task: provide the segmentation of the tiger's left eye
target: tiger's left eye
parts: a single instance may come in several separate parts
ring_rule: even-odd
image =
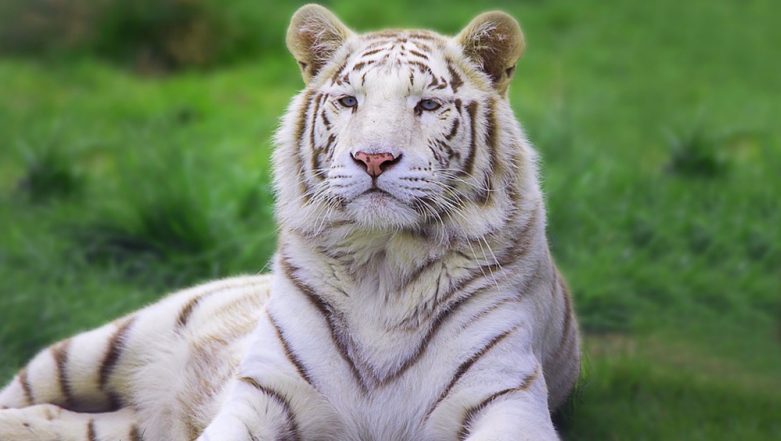
[[[357,99],[353,96],[344,96],[338,100],[341,105],[345,107],[355,107],[358,103],[357,104]]]
[[[436,101],[432,99],[423,99],[425,100],[421,100],[418,104],[419,108],[426,111],[432,111],[436,110],[442,106]]]

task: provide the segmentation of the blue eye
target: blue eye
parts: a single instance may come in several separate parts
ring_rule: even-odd
[[[347,107],[353,107],[357,106],[357,99],[353,96],[347,96],[340,98],[338,101],[342,106]]]
[[[436,110],[442,106],[436,101],[432,99],[424,99],[419,102],[418,105],[419,108],[426,111],[432,111]]]

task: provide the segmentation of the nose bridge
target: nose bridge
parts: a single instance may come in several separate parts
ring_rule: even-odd
[[[367,98],[365,106],[366,114],[361,129],[361,136],[356,141],[355,151],[359,150],[369,153],[391,153],[395,156],[399,154],[402,148],[407,144],[410,130],[406,116],[406,100],[402,97],[389,93],[383,93]]]

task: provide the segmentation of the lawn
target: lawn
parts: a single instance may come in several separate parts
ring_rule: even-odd
[[[358,30],[385,27],[427,27],[454,34],[475,14],[491,7],[505,9],[522,22],[529,48],[517,69],[510,96],[515,112],[542,155],[543,184],[549,207],[549,236],[554,254],[572,288],[584,338],[584,377],[560,424],[566,440],[781,440],[781,130],[778,122],[781,111],[780,5],[772,0],[738,1],[508,1],[482,5],[464,0],[364,5],[346,0],[328,2],[328,6]],[[241,19],[236,32],[256,29],[263,42],[238,46],[214,63],[193,68],[149,72],[92,48],[0,55],[0,382],[7,380],[24,361],[50,342],[91,327],[157,299],[162,293],[216,277],[264,271],[276,244],[268,174],[272,133],[290,97],[303,86],[295,64],[284,50],[284,29],[295,6],[231,0],[224,9]]]

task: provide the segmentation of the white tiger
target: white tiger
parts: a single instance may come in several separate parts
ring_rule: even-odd
[[[559,439],[549,415],[569,394],[579,374],[579,339],[568,292],[550,256],[545,235],[545,212],[537,175],[537,156],[515,119],[506,96],[512,72],[525,44],[516,20],[499,11],[479,15],[454,39],[426,31],[396,30],[355,35],[323,7],[308,4],[294,14],[286,40],[302,71],[307,86],[292,102],[277,134],[274,156],[279,242],[272,275],[226,279],[183,291],[117,321],[52,346],[35,357],[0,394],[0,440],[131,441],[241,441],[306,440],[379,441],[435,440],[503,441]]]

